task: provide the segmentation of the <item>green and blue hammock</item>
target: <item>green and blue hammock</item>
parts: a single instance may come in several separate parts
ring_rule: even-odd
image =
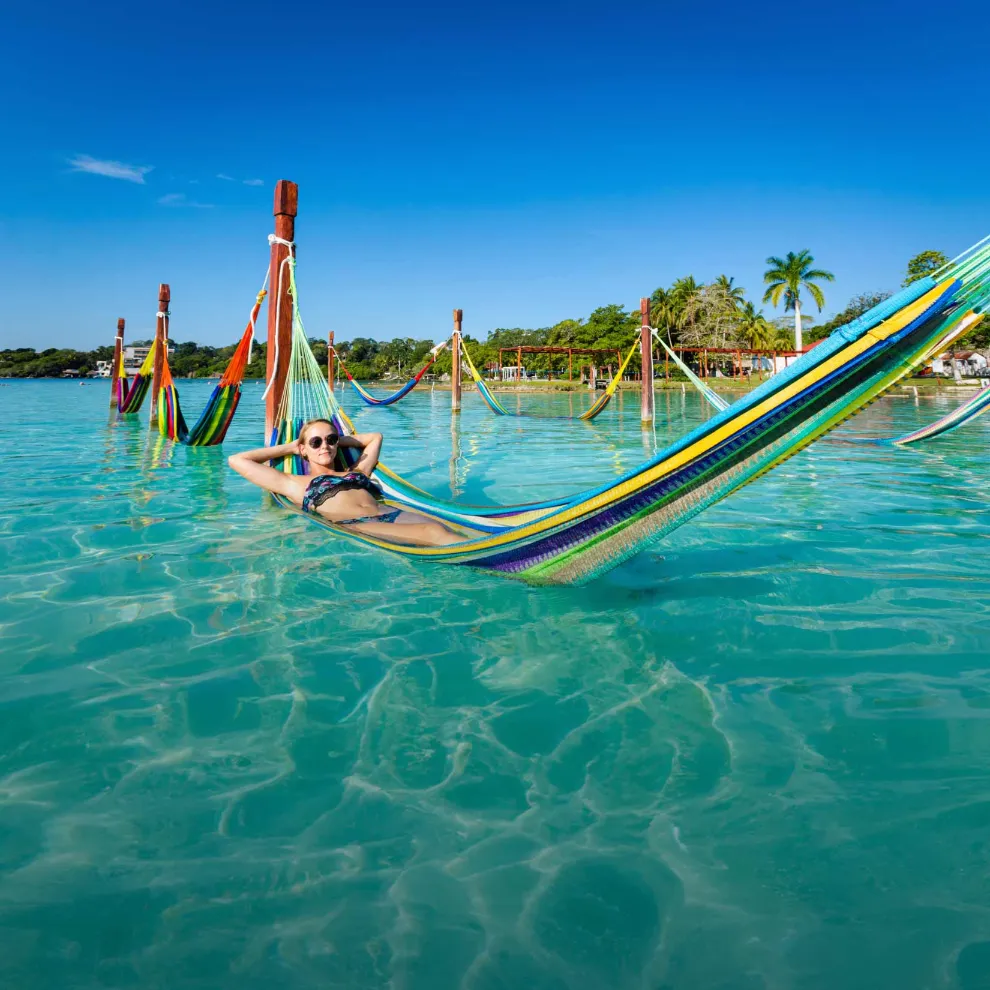
[[[137,413],[140,409],[151,385],[155,360],[156,344],[154,341],[134,378],[129,384],[124,367],[124,355],[122,346],[115,375],[114,392],[118,414],[126,415]]]
[[[924,361],[944,342],[947,334],[962,333],[978,321],[990,294],[990,248],[977,246],[937,274],[918,281],[835,332],[819,346],[633,470],[607,484],[557,500],[513,506],[473,507],[441,500],[412,485],[381,464],[375,474],[390,506],[420,513],[464,534],[464,542],[442,547],[420,547],[362,534],[314,515],[307,517],[336,535],[411,559],[467,566],[537,584],[586,583],[659,540],[704,509],[771,470],[875,400]],[[295,440],[304,421],[320,416],[332,420],[342,433],[354,432],[349,420],[337,404],[309,347],[296,301],[294,263],[289,262],[293,305],[293,334],[289,373],[270,444]],[[281,468],[291,473],[305,473],[300,458],[285,458]],[[276,497],[286,508],[299,510],[284,498]]]
[[[960,406],[937,421],[915,431],[889,441],[898,445],[908,445],[945,435],[973,421],[990,410],[990,386],[982,389]]]
[[[258,294],[246,328],[222,376],[212,392],[202,412],[191,429],[188,428],[181,409],[178,392],[168,363],[167,346],[163,355],[162,379],[158,397],[157,418],[160,435],[189,446],[209,446],[221,444],[224,439],[240,400],[242,383],[250,355],[256,320],[266,292],[262,290]]]
[[[639,347],[638,339],[632,346],[619,367],[616,374],[603,392],[588,410],[576,417],[535,417],[538,418],[575,418],[586,421],[592,421],[607,407],[615,393],[628,365]],[[462,352],[466,366],[479,392],[487,406],[497,415],[512,416],[529,416],[525,413],[514,413],[505,408],[488,386],[474,364],[466,347],[462,346]]]
[[[347,379],[359,396],[367,405],[382,406],[390,405],[400,400],[415,388],[423,376],[436,361],[441,351],[449,343],[445,341],[434,348],[429,361],[413,378],[396,391],[384,397],[377,397],[367,390],[352,376],[339,356],[335,354]],[[506,409],[493,393],[476,368],[462,339],[461,344],[461,353],[465,364],[481,396],[490,409],[497,415],[529,415],[524,413],[513,413]],[[615,377],[602,394],[589,409],[576,418],[588,421],[592,420],[606,408],[614,394],[625,370],[639,344],[634,344],[621,365]]]
[[[700,378],[691,369],[673,350],[663,339],[658,330],[652,329],[653,337],[659,342],[678,368],[682,371],[693,385],[716,411],[721,411],[727,408],[730,403],[721,397]]]

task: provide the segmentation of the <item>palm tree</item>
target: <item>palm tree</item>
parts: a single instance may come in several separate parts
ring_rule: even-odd
[[[761,310],[757,310],[752,302],[747,301],[741,309],[739,319],[739,336],[752,350],[773,350],[772,346],[777,330],[768,321]]]
[[[703,286],[698,284],[692,275],[676,279],[670,289],[657,288],[651,296],[650,309],[651,326],[666,332],[668,339],[672,342],[679,338],[682,333],[693,322],[692,313],[694,300]]]
[[[650,303],[650,316],[651,326],[661,331],[666,331],[667,335],[671,338],[673,328],[676,323],[676,316],[670,292],[661,287],[652,292]]]
[[[792,309],[795,314],[795,350],[803,351],[800,290],[805,287],[816,303],[820,312],[825,304],[824,294],[815,281],[834,281],[834,276],[831,272],[811,268],[815,260],[807,249],[796,253],[790,251],[784,259],[775,256],[767,257],[766,262],[770,267],[764,274],[764,283],[768,285],[762,300],[777,306],[783,295],[785,312]]]
[[[722,274],[716,277],[714,284],[722,290],[726,299],[730,301],[737,308],[743,305],[745,301],[745,289],[741,287],[735,286],[735,279]]]

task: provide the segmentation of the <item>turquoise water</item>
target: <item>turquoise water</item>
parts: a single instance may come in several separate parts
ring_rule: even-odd
[[[225,466],[223,451],[174,448],[149,435],[145,421],[108,424],[107,385],[42,381],[0,387],[5,459],[0,479],[0,983],[3,988],[386,988],[429,990],[959,988],[990,987],[990,417],[929,446],[906,450],[824,441],[678,531],[663,544],[585,588],[538,589],[458,568],[413,564],[336,540],[302,518],[278,511]],[[385,411],[346,402],[360,427],[386,431],[386,461],[425,489],[469,500],[523,501],[604,481],[709,414],[695,395],[660,394],[657,435],[639,430],[637,396],[625,395],[594,423],[496,419],[470,393],[455,434],[447,394],[422,392]],[[885,398],[836,436],[900,434],[947,412],[963,398]],[[261,387],[249,384],[226,447],[253,446],[261,432]],[[545,412],[585,408],[587,396],[509,400]],[[207,383],[179,383],[187,416],[206,398]]]

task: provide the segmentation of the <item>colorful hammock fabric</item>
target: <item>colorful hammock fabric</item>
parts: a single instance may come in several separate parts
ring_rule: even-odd
[[[263,289],[258,295],[246,328],[220,380],[213,390],[204,409],[192,429],[188,429],[180,406],[178,391],[168,364],[167,349],[163,359],[162,377],[157,409],[159,433],[188,446],[207,446],[220,444],[224,439],[240,400],[242,383],[249,357],[257,316],[266,293]]]
[[[120,414],[133,414],[139,411],[150,387],[153,375],[156,347],[156,342],[153,342],[146,357],[129,386],[124,368],[124,357],[122,348],[117,374],[117,409]]]
[[[898,445],[907,445],[945,435],[973,421],[990,410],[990,386],[982,389],[960,406],[935,422],[915,431],[892,440],[891,442]]]
[[[375,473],[390,505],[419,512],[465,534],[465,541],[444,547],[419,547],[365,535],[309,514],[311,520],[345,538],[409,558],[469,566],[535,583],[584,583],[649,546],[704,509],[766,473],[876,399],[926,359],[932,347],[954,328],[966,330],[982,318],[981,310],[990,298],[990,248],[972,249],[936,276],[923,278],[834,333],[822,344],[643,464],[608,484],[557,501],[517,506],[482,508],[441,501],[414,487],[383,466]],[[304,421],[319,415],[332,419],[342,432],[351,432],[349,421],[338,407],[312,355],[294,303],[291,369],[271,442],[294,439]],[[299,458],[286,458],[283,470],[304,473]],[[293,299],[297,299],[294,275],[290,268]]]
[[[602,394],[596,400],[590,408],[576,418],[586,421],[592,421],[606,408],[614,395],[630,361],[640,345],[638,339],[632,346],[619,367],[616,374]],[[473,362],[467,349],[462,343],[462,352],[466,366],[481,396],[490,409],[498,415],[509,415],[526,416],[531,415],[526,413],[513,413],[505,408],[488,387]],[[571,417],[538,417],[542,418],[573,418]]]
[[[385,397],[379,398],[368,391],[352,376],[335,350],[334,355],[344,372],[347,379],[364,402],[373,406],[386,406],[395,403],[411,392],[419,383],[424,375],[435,363],[448,342],[446,341],[432,348],[430,359],[419,372],[399,389]]]
[[[712,407],[719,411],[725,410],[730,403],[718,395],[701,379],[688,366],[667,344],[657,330],[652,330],[654,338],[658,340],[670,357]]]

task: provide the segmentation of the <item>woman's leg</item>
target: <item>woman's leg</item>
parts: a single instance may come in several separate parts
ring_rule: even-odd
[[[472,537],[462,535],[421,514],[402,511],[393,522],[380,522],[370,521],[352,524],[348,527],[357,532],[391,542],[423,546],[446,546],[464,542]]]

